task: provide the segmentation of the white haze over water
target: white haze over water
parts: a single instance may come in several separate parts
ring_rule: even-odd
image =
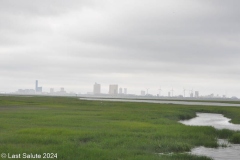
[[[21,88],[34,88],[35,79],[39,79],[39,85],[43,86],[43,90],[48,92],[50,87],[59,90],[62,86],[68,91],[72,91],[84,93],[92,91],[93,84],[96,82],[102,84],[102,92],[107,93],[109,84],[117,84],[121,87],[128,88],[128,93],[139,94],[141,90],[149,89],[150,94],[157,94],[160,86],[162,90],[162,94],[166,96],[173,87],[175,95],[183,94],[183,88],[197,90],[204,95],[212,93],[231,96],[235,95],[240,97],[240,65],[239,61],[240,57],[240,20],[239,1],[235,0],[226,1],[222,0],[164,0],[160,1],[156,0],[117,0],[113,1],[109,0],[50,0],[12,0],[10,1],[0,1],[0,91],[11,92]],[[188,90],[185,95],[190,95]]]

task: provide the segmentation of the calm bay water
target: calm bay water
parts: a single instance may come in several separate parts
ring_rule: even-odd
[[[159,100],[155,99],[157,100],[151,99],[147,100],[137,99],[117,99],[113,98],[115,99],[105,98],[79,98],[82,100],[89,100],[104,101],[108,101],[125,102],[136,102],[153,103],[168,104],[172,104],[189,105],[199,105],[216,106],[231,106],[240,107],[240,104],[223,103],[211,102],[200,102],[184,101],[174,101],[168,100],[170,101],[163,100]]]

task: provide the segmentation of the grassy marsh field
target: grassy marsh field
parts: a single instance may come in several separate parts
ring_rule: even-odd
[[[188,119],[195,117],[196,112],[220,113],[233,120],[231,122],[240,124],[240,107],[191,106],[164,104],[136,103],[130,102],[85,101],[76,98],[56,97],[28,97],[0,96],[0,153],[9,153],[13,154],[24,153],[33,153],[37,154],[48,153],[57,153],[57,160],[152,160],[207,160],[207,157],[199,157],[183,153],[196,146],[217,147],[217,138],[226,138],[235,143],[240,143],[240,132],[236,132],[227,130],[217,130],[211,127],[204,127],[188,126],[178,123],[179,120]],[[166,155],[160,155],[157,153],[170,153],[173,152],[172,156]]]

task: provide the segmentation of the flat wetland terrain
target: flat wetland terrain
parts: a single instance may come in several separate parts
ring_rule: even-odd
[[[196,116],[196,112],[211,113],[220,113],[227,117],[232,119],[232,123],[240,124],[240,107],[190,106],[167,104],[158,104],[131,102],[85,101],[77,98],[57,97],[28,97],[0,96],[0,153],[20,154],[25,153],[41,154],[46,153],[57,153],[57,160],[159,160],[209,160],[210,158],[191,155],[186,153],[196,146],[214,147],[218,147],[217,138],[228,139],[233,143],[240,143],[240,132],[225,130],[217,130],[212,127],[196,126],[186,126],[177,122],[180,120],[189,119]],[[172,153],[170,155],[158,153]]]

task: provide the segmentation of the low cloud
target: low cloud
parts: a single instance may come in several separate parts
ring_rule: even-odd
[[[92,85],[95,81],[104,84],[116,83],[123,84],[135,93],[146,86],[153,88],[162,84],[168,87],[172,86],[177,88],[181,86],[201,88],[204,83],[206,93],[216,91],[212,82],[216,82],[214,86],[218,86],[224,90],[233,90],[232,94],[239,94],[235,91],[240,88],[237,82],[240,66],[238,61],[240,57],[239,50],[240,33],[239,10],[240,1],[199,1],[183,0],[159,1],[155,0],[147,1],[113,1],[107,0],[99,1],[93,0],[89,1],[81,0],[59,1],[55,0],[49,1],[45,0],[41,1],[24,0],[20,1],[0,1],[0,66],[1,80],[0,87],[7,91],[16,90],[20,87],[28,87],[27,83],[36,79],[42,79],[48,87],[55,81],[61,82],[63,86],[68,86],[72,90],[86,92],[92,89]],[[8,88],[10,79],[19,79],[19,83]],[[204,76],[204,81],[200,79]],[[157,89],[153,93],[157,93]]]

